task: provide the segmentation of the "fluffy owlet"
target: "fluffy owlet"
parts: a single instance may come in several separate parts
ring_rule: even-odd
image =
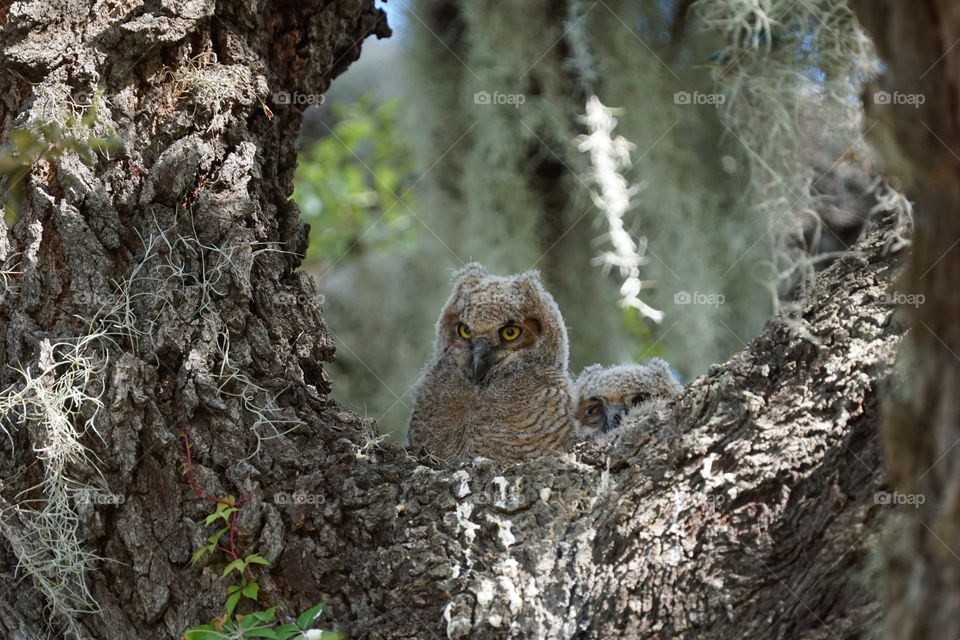
[[[673,377],[668,362],[655,357],[647,366],[635,365],[616,366],[605,368],[598,364],[587,367],[577,378],[575,386],[575,404],[580,438],[599,437],[618,427],[628,414],[636,408],[641,411],[652,403],[678,395],[683,388]]]
[[[572,444],[574,425],[571,382],[567,373],[568,347],[566,329],[559,308],[550,294],[543,288],[536,270],[506,277],[490,276],[479,263],[470,263],[455,274],[452,292],[437,322],[434,350],[415,388],[415,402],[408,433],[409,445],[426,450],[447,461],[481,456],[512,463],[558,452]]]

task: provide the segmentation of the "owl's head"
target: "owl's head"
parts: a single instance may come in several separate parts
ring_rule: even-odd
[[[559,308],[551,295],[544,288],[536,270],[504,277],[489,275],[479,263],[470,263],[454,275],[452,293],[443,310],[437,325],[436,353],[450,355],[469,380],[476,384],[483,384],[498,376],[523,370],[532,365],[566,371],[568,354],[567,334]]]
[[[679,394],[682,388],[673,376],[668,363],[655,357],[648,365],[624,365],[605,368],[598,364],[592,365],[583,370],[575,381],[575,406],[577,419],[582,427],[601,434],[616,428],[631,410],[657,398],[668,398]]]

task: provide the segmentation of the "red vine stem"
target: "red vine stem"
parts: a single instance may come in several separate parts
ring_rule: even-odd
[[[240,506],[252,498],[249,494],[238,500],[232,500],[211,496],[198,483],[194,475],[194,467],[191,454],[191,445],[187,434],[184,430],[181,434],[185,444],[184,465],[188,483],[197,493],[207,500],[236,509],[231,515],[228,525],[230,549],[218,545],[217,549],[228,555],[233,561],[240,558],[236,551],[235,543],[236,521]],[[243,569],[243,576],[249,581],[253,581],[253,576],[249,569]]]

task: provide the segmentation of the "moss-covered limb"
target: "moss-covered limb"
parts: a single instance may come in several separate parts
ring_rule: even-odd
[[[750,208],[765,225],[770,241],[763,277],[770,290],[774,308],[779,308],[780,296],[800,282],[813,281],[818,265],[817,254],[833,244],[846,249],[847,240],[839,236],[832,220],[824,218],[837,194],[823,192],[832,175],[864,170],[863,158],[873,158],[873,151],[865,140],[859,92],[880,68],[871,42],[846,2],[815,2],[796,4],[781,0],[736,2],[704,0],[691,5],[691,23],[704,35],[719,36],[718,49],[706,60],[722,98],[719,117],[728,134],[746,151]]]

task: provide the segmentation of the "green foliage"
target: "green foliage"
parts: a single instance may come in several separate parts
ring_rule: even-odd
[[[303,219],[312,225],[307,260],[336,259],[354,249],[381,248],[415,240],[410,210],[412,199],[409,191],[414,182],[416,163],[398,135],[396,113],[400,103],[395,99],[375,104],[369,96],[355,103],[333,105],[332,112],[337,122],[329,130],[330,134],[316,141],[300,154],[293,198],[300,207]]]
[[[309,629],[322,612],[323,604],[318,604],[300,615],[295,623],[280,624],[276,612],[277,606],[243,616],[237,616],[236,620],[217,625],[201,625],[188,630],[184,635],[184,640],[230,640],[244,638],[263,638],[274,640],[304,639],[309,640],[340,640],[344,634]]]
[[[22,207],[23,197],[23,183],[35,163],[40,160],[54,161],[67,154],[74,153],[87,165],[94,165],[96,152],[107,152],[119,146],[119,140],[113,133],[104,138],[94,133],[94,126],[97,122],[99,98],[95,95],[93,103],[86,108],[80,116],[70,115],[62,122],[51,121],[12,131],[7,142],[0,146],[0,174],[5,180],[6,201],[4,205],[4,217],[9,227],[16,220]]]
[[[235,554],[233,543],[236,517],[240,503],[232,495],[223,500],[204,495],[216,503],[215,510],[204,518],[205,526],[225,524],[206,539],[208,543],[194,553],[188,566],[193,566],[208,552],[222,551],[232,558],[221,573],[224,578],[235,572],[240,576],[239,582],[228,586],[224,615],[208,624],[195,626],[185,632],[183,638],[187,640],[230,640],[246,638],[265,638],[271,640],[303,639],[308,640],[340,640],[342,634],[310,629],[322,613],[323,603],[318,604],[299,615],[294,623],[283,622],[277,615],[277,605],[247,614],[234,614],[241,600],[245,598],[256,603],[260,595],[260,586],[248,569],[253,565],[269,567],[270,563],[258,553],[252,553],[240,558]],[[188,457],[187,473],[192,486],[197,489],[191,473],[192,467]],[[224,547],[219,544],[225,535],[229,538],[229,547]]]

